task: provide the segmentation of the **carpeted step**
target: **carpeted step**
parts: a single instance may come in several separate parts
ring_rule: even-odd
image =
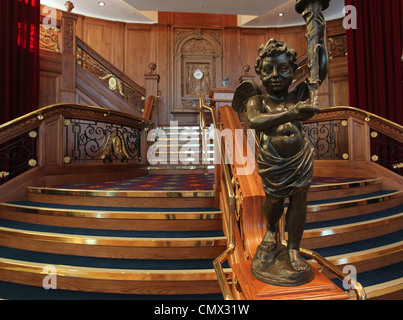
[[[307,209],[308,210],[307,223],[319,221],[334,220],[334,219],[350,217],[391,208],[403,204],[403,191],[389,190],[379,190],[381,191],[372,192],[367,194],[363,194],[332,199],[317,200],[315,201],[309,201]]]
[[[56,276],[58,289],[79,291],[94,292],[157,295],[173,294],[177,295],[194,294],[212,294],[220,292],[213,265],[213,259],[175,260],[119,259],[87,257],[45,253],[4,247],[0,247],[0,280],[10,282],[33,286],[42,287],[44,278],[48,275],[44,270],[54,270]],[[225,273],[230,272],[226,265]]]
[[[31,201],[52,203],[82,205],[92,205],[122,207],[149,207],[158,208],[211,207],[215,205],[214,176],[199,174],[191,174],[187,175],[174,175],[170,176],[162,175],[149,175],[133,179],[99,183],[79,184],[38,187],[29,187],[26,189],[27,193],[27,199]]]
[[[222,230],[222,214],[220,210],[213,207],[187,208],[144,208],[122,207],[92,206],[36,202],[30,201],[17,201],[19,202],[6,203],[0,204],[0,218],[38,224],[72,227],[84,227],[88,229],[132,230],[145,231],[181,231]]]
[[[78,255],[100,257],[117,257],[131,259],[180,259],[215,258],[225,250],[227,241],[222,231],[149,231],[115,230],[76,228],[34,224],[10,220],[0,219],[0,244],[10,247],[52,253],[56,252],[71,255]]]
[[[311,201],[327,199],[338,198],[349,196],[354,196],[379,191],[382,189],[382,179],[376,178],[371,179],[361,178],[320,177],[314,177],[308,195],[308,200]]]
[[[335,246],[331,246],[314,249],[314,251],[325,257],[327,259],[334,264],[340,266],[341,268],[346,265],[353,265],[361,272],[373,270],[387,265],[393,263],[403,261],[403,230],[397,231],[369,239],[351,242]],[[333,277],[333,274],[328,273],[327,275]]]
[[[361,215],[338,219],[307,223],[305,229],[303,237],[302,246],[311,249],[325,247],[332,245],[337,245],[372,238],[403,229],[403,204],[395,207]]]
[[[151,295],[110,293],[90,292],[65,290],[59,289],[55,290],[51,289],[46,290],[42,287],[31,286],[3,281],[0,281],[0,299],[13,300],[81,300],[109,300],[107,301],[116,300],[150,300],[154,301],[159,300],[169,301],[188,300],[217,301],[223,300],[222,293],[214,294],[177,295]]]
[[[397,297],[398,298],[402,296],[403,286],[403,262],[399,262],[387,266],[370,271],[364,272],[360,272],[356,275],[356,279],[364,288],[367,294],[367,299],[375,299],[381,297],[385,298],[385,295],[391,298]],[[343,282],[337,278],[332,281],[341,288],[343,288]]]
[[[347,256],[353,254],[357,252],[371,250],[375,248],[386,246],[393,244],[403,244],[403,230],[399,230],[385,235],[364,240],[352,242],[346,244],[342,244],[337,246],[330,246],[322,248],[315,249],[316,252],[325,257],[331,258],[337,256]]]

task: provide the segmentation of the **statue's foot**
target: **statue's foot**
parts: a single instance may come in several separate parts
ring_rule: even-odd
[[[262,241],[261,245],[268,251],[269,251],[273,250],[276,246],[278,242],[278,234],[277,232],[268,230],[265,235]]]
[[[254,259],[255,263],[263,264],[268,265],[274,262],[276,257],[285,247],[278,242],[278,236],[277,232],[267,231],[261,243],[258,247]]]
[[[310,269],[310,265],[301,257],[299,250],[292,249],[288,249],[288,255],[291,265],[296,271],[303,272],[307,271]]]

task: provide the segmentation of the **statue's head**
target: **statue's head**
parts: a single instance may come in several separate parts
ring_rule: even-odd
[[[263,84],[269,92],[275,93],[287,91],[293,80],[294,74],[298,67],[296,61],[296,54],[295,50],[289,47],[285,42],[272,39],[267,42],[268,43],[259,47],[259,55],[255,67],[256,72],[261,79]]]
[[[269,57],[279,56],[284,54],[288,57],[291,64],[294,72],[298,69],[297,60],[297,54],[295,50],[287,45],[287,43],[283,41],[279,41],[275,39],[270,39],[266,44],[261,46],[258,52],[258,56],[255,67],[256,72],[259,76],[261,74],[263,62],[264,58]]]

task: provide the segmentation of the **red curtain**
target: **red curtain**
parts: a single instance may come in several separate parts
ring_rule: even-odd
[[[37,109],[38,104],[39,86],[39,32],[40,10],[40,0],[0,0],[0,7],[0,49],[0,124],[1,124]]]
[[[357,10],[357,29],[348,29],[347,33],[349,72],[350,106],[363,109],[400,124],[403,124],[403,107],[402,60],[403,50],[402,46],[403,30],[403,0],[345,0],[345,5],[353,5]]]

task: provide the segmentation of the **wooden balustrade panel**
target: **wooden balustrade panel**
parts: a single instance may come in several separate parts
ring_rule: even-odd
[[[237,185],[236,189],[240,204],[237,209],[240,211],[240,231],[245,247],[246,255],[250,258],[254,257],[255,252],[263,237],[266,230],[266,225],[262,207],[265,198],[265,194],[263,190],[260,177],[257,172],[257,167],[255,166],[251,174],[245,175],[240,175],[236,173],[241,169],[245,169],[245,165],[240,164],[236,161],[242,156],[246,156],[247,152],[250,147],[246,139],[238,140],[234,139],[233,151],[234,155],[234,160],[232,166],[232,170]],[[243,132],[243,128],[235,111],[230,106],[224,106],[219,110],[223,127],[232,131],[235,138],[235,131],[239,130]]]

